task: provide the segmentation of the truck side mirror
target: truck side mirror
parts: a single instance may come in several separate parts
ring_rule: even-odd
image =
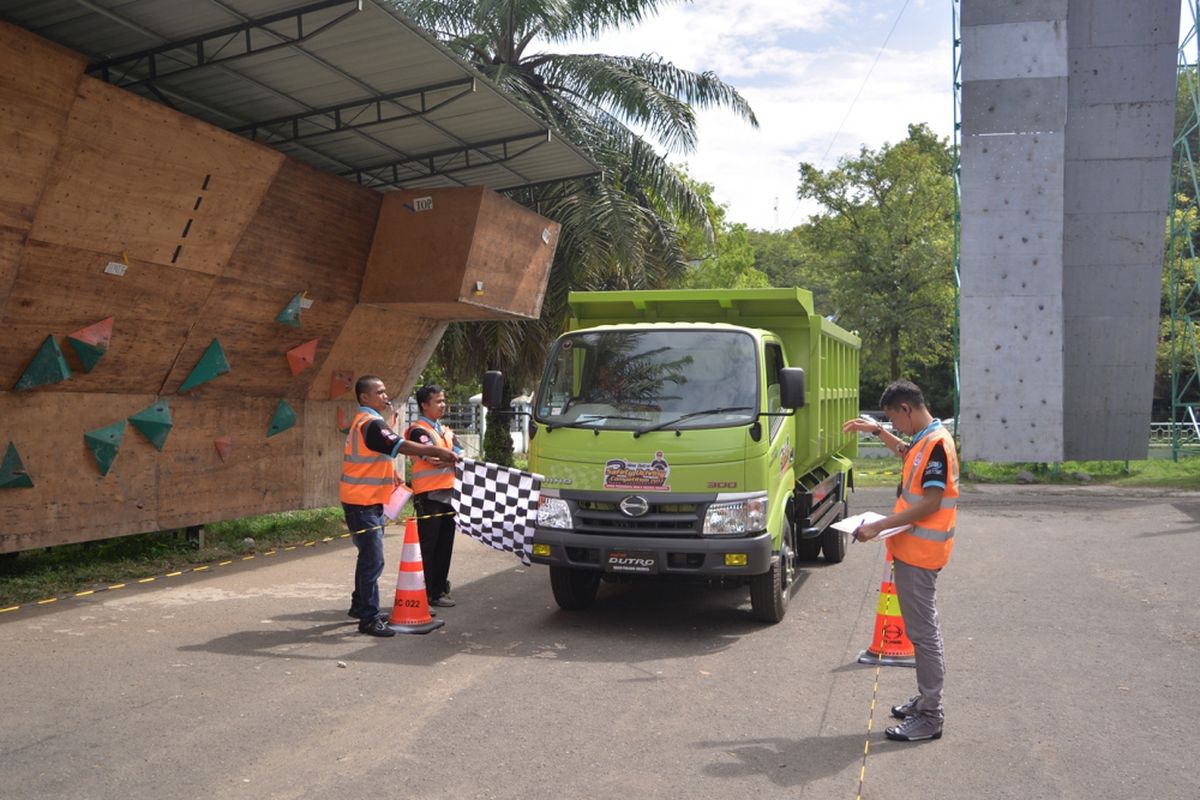
[[[482,404],[485,408],[492,409],[498,408],[502,402],[504,379],[503,372],[496,370],[489,370],[484,373],[482,385]]]
[[[798,409],[805,406],[805,374],[803,369],[798,367],[786,367],[780,370],[780,389],[781,407],[791,409]]]

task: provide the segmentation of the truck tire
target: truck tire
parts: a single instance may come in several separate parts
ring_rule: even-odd
[[[795,564],[796,555],[793,549],[794,539],[792,524],[785,519],[780,553],[778,557],[773,559],[771,566],[767,573],[750,577],[750,591],[752,614],[757,620],[773,624],[782,621],[786,613],[792,583],[795,576]]]
[[[591,605],[597,594],[601,576],[599,571],[585,570],[559,566],[549,566],[551,585],[555,600],[561,609],[570,611],[586,609]]]
[[[796,552],[799,559],[805,561],[816,561],[821,553],[822,543],[822,536],[817,536],[811,538],[803,539],[799,539],[796,544]]]
[[[821,548],[826,562],[833,564],[838,563],[844,560],[850,540],[850,534],[836,529],[831,525],[823,531],[820,538]],[[843,510],[836,515],[835,522],[846,517],[846,508],[844,504]]]

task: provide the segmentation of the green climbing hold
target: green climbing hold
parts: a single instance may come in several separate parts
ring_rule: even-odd
[[[297,293],[292,298],[277,316],[276,321],[282,324],[295,328],[299,328],[301,324],[300,318],[301,314],[301,307],[302,293]]]
[[[297,415],[293,408],[288,404],[286,400],[280,400],[277,406],[267,432],[268,438],[284,431],[294,426],[297,420]]]
[[[125,420],[120,421],[108,426],[84,433],[85,442],[94,455],[101,474],[106,476],[118,453],[126,425]]]
[[[180,394],[230,371],[230,366],[218,339],[214,338],[212,342],[178,390]]]
[[[7,488],[30,488],[34,485],[31,478],[26,471],[14,443],[10,441],[3,460],[0,464],[0,489]]]
[[[160,399],[151,406],[129,417],[128,421],[150,441],[160,452],[163,448],[166,439],[171,430],[173,424],[169,407],[166,399]]]
[[[67,342],[78,357],[84,368],[85,372],[90,372],[105,354],[108,350],[68,337]]]
[[[15,392],[63,381],[71,377],[71,372],[55,339],[52,335],[47,337],[27,368],[13,388]]]

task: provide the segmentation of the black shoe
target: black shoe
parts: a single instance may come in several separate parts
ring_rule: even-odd
[[[391,637],[396,635],[396,631],[392,630],[382,618],[377,617],[372,620],[360,622],[358,628],[359,632],[367,635],[379,637]]]
[[[456,605],[455,601],[445,595],[440,596],[440,597],[429,600],[429,605],[439,607],[453,607]]]

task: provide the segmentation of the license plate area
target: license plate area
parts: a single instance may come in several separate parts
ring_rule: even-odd
[[[605,570],[611,572],[648,574],[658,572],[658,565],[656,553],[652,551],[614,548],[606,551],[604,566]]]

